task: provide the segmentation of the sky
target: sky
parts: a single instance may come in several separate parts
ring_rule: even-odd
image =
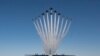
[[[32,18],[34,18],[41,14],[43,12],[51,7],[53,8],[65,16],[72,18],[72,23],[70,29],[68,33],[60,44],[58,49],[56,53],[62,54],[66,54],[80,56],[100,56],[100,0],[0,0],[0,56],[24,56],[30,54],[38,53],[40,54],[44,53],[42,45],[43,44],[42,41],[39,36],[33,24],[32,23]]]

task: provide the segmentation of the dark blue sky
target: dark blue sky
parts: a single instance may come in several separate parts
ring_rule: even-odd
[[[63,14],[65,16],[71,17],[73,19],[72,22],[69,33],[68,34],[64,39],[62,42],[62,43],[57,51],[57,53],[63,54],[61,53],[69,54],[73,54],[79,56],[100,56],[100,22],[100,1],[98,0],[0,0],[0,56],[24,56],[26,54],[41,53],[39,54],[43,53],[42,45],[41,41],[42,42],[38,35],[34,26],[32,23],[32,18],[34,18],[41,14],[43,12],[47,9],[51,7],[52,7]]]

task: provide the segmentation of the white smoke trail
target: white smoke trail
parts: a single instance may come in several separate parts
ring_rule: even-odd
[[[34,20],[34,24],[39,35],[43,41],[44,43],[44,49],[45,53],[49,55],[53,55],[56,51],[60,41],[62,41],[60,40],[64,38],[64,37],[68,32],[71,22],[68,18],[66,20],[66,18],[61,16],[60,13],[58,13],[52,9],[49,10],[45,12],[47,13],[43,13],[41,17],[38,17],[38,18]]]

